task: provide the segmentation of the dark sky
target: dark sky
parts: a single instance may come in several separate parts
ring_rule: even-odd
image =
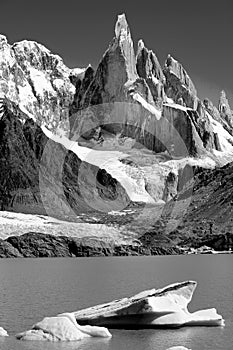
[[[117,0],[102,0],[97,1],[81,0],[1,0],[0,13],[1,11],[0,33],[5,34],[11,43],[24,39],[31,39],[42,43],[54,52],[62,56],[66,64],[71,67],[83,67],[90,63],[96,67],[113,36],[116,15],[125,11],[134,41],[135,42],[142,37],[147,47],[154,50],[163,66],[167,53],[171,54],[182,63],[195,83],[201,98],[208,97],[217,103],[220,90],[225,89],[233,110],[233,0],[166,0],[143,0],[139,1]]]

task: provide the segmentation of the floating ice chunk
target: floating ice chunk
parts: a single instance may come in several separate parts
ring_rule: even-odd
[[[0,327],[0,335],[1,337],[5,337],[9,335],[8,334],[6,330],[2,327]]]
[[[189,349],[183,346],[173,346],[175,347],[171,347],[166,350],[192,350],[190,349]]]
[[[22,333],[16,335],[16,338],[22,340],[34,340],[57,341],[79,341],[85,338],[94,337],[102,337],[106,338],[111,336],[110,332],[106,328],[94,326],[94,327],[88,325],[86,326],[82,326],[78,325],[74,316],[72,313],[66,313],[53,317],[47,317],[33,326],[32,329]]]

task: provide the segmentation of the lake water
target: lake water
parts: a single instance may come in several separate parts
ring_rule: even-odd
[[[164,350],[171,346],[182,345],[195,350],[233,350],[233,255],[190,255],[186,256],[125,257],[105,258],[87,258],[19,259],[0,259],[0,326],[4,327],[10,334],[10,338],[0,338],[0,350],[35,350],[39,349],[54,350],[148,350]],[[219,313],[224,316],[226,323],[225,328],[215,327],[190,327],[173,330],[110,330],[114,337],[110,340],[94,338],[79,342],[71,343],[23,342],[15,339],[14,335],[19,332],[30,329],[32,325],[46,316],[53,316],[59,313],[77,310],[89,306],[126,296],[130,296],[140,291],[154,287],[158,288],[177,281],[182,281],[188,279],[196,280],[198,285],[190,306],[191,311],[203,308],[216,307]]]

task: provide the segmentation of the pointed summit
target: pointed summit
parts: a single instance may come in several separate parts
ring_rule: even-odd
[[[131,36],[130,33],[128,25],[125,14],[120,14],[122,15],[118,15],[117,21],[115,27],[115,34],[116,38],[120,38],[120,36]]]
[[[133,43],[128,25],[125,14],[122,14],[117,16],[117,21],[115,27],[115,35],[98,66],[96,73],[86,93],[82,102],[82,108],[85,108],[86,106],[104,103],[108,103],[110,101],[123,101],[127,98],[127,94],[125,84],[130,82],[134,82],[138,77],[136,70],[136,60],[133,45]]]
[[[163,86],[165,81],[165,77],[159,62],[155,54],[152,50],[148,50],[145,46],[143,40],[139,40],[137,54],[136,58],[137,72],[140,78],[144,78],[150,89],[156,106],[160,108],[164,99],[164,90]]]
[[[164,72],[166,78],[166,82],[165,91],[168,97],[173,99],[177,104],[182,98],[182,100],[186,106],[196,110],[197,108],[197,92],[195,87],[191,79],[182,65],[169,54],[165,63]]]
[[[131,36],[130,30],[127,22],[125,14],[120,14],[122,15],[118,15],[117,20],[115,27],[115,37],[112,44],[110,46],[109,50],[111,51],[115,51],[120,49],[121,54],[123,57],[125,61],[126,68],[129,80],[134,80],[137,78],[136,69],[136,62],[134,50],[133,46],[133,42]]]
[[[139,76],[145,79],[152,76],[162,82],[164,82],[165,78],[161,67],[157,57],[156,57],[155,53],[151,50],[147,49],[142,39],[141,38],[138,42],[137,57],[137,68]]]

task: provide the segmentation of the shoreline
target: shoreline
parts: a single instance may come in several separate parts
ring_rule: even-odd
[[[124,256],[162,256],[171,255],[224,254],[232,254],[233,250],[214,250],[213,248],[205,246],[201,246],[198,248],[188,247],[184,247],[177,245],[162,245],[161,243],[156,245],[151,242],[144,244],[139,239],[126,244],[120,244],[113,241],[109,241],[93,236],[79,238],[60,235],[57,236],[49,234],[37,232],[30,232],[17,236],[10,236],[4,240],[0,239],[0,258],[25,258],[56,257],[101,257]]]

